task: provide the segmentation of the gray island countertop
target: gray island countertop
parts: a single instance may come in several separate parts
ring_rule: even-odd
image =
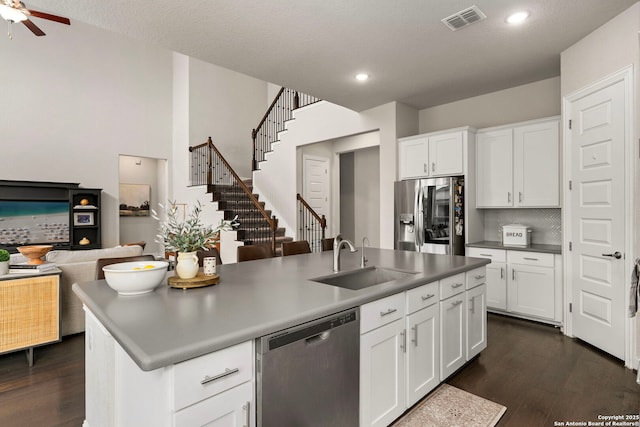
[[[358,290],[351,290],[315,282],[308,279],[332,274],[333,251],[221,265],[216,269],[221,279],[219,285],[187,290],[174,289],[162,284],[150,293],[134,296],[120,296],[102,280],[73,285],[73,290],[140,368],[147,371],[183,361],[347,309],[449,276],[486,265],[489,261],[484,259],[455,256],[424,254],[365,247],[368,265],[419,272],[407,278]],[[341,252],[342,272],[359,268],[361,251],[355,253],[345,250]]]

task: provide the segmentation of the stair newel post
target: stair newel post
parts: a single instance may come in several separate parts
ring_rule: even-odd
[[[212,174],[213,170],[213,145],[211,137],[209,135],[207,142],[207,161],[206,165],[207,171],[206,175],[207,177],[207,186],[209,186],[213,184]]]
[[[272,217],[272,222],[271,226],[272,230],[272,249],[274,256],[276,253],[276,231],[278,227],[278,220],[274,214]]]
[[[251,170],[253,171],[257,169],[256,148],[256,142],[257,134],[256,129],[252,129],[252,147],[253,145],[252,154],[252,166]]]
[[[322,239],[325,239],[326,220],[324,213],[321,217],[320,226],[321,224],[321,233]]]
[[[298,108],[299,108],[300,101],[299,96],[299,92],[297,91],[294,92],[293,108],[294,110]]]

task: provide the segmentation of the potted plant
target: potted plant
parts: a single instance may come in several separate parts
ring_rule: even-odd
[[[3,249],[0,249],[0,275],[4,275],[8,273],[9,269],[10,255],[8,251]]]
[[[194,206],[190,213],[181,221],[178,217],[178,208],[174,202],[170,201],[167,209],[167,220],[161,220],[155,210],[151,210],[153,218],[160,221],[159,230],[156,241],[164,246],[165,250],[177,253],[176,274],[183,279],[196,277],[199,267],[196,252],[201,249],[206,250],[212,247],[219,238],[219,231],[231,231],[238,226],[237,216],[232,220],[223,220],[216,226],[202,224],[201,219],[202,207],[199,200]],[[159,207],[165,209],[164,205]]]

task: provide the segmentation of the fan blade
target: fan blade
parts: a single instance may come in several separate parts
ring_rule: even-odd
[[[54,15],[43,12],[41,12],[33,10],[28,10],[28,11],[31,15],[32,16],[39,18],[46,19],[60,23],[68,25],[70,25],[70,20],[67,18]]]
[[[37,36],[44,36],[45,34],[42,30],[31,21],[28,19],[21,22],[28,28]]]

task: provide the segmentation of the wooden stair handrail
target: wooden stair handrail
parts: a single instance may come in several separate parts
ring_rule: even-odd
[[[252,131],[252,138],[255,139],[257,131],[261,128],[265,121],[267,120],[268,116],[273,109],[277,103],[282,94],[285,90],[286,89],[285,87],[281,87],[281,88],[275,97],[271,104],[258,124]]]
[[[208,147],[215,152],[220,159],[231,174],[238,185],[248,197],[254,206],[268,223],[273,233],[272,238],[272,250],[275,252],[276,231],[278,226],[278,221],[275,216],[270,217],[263,207],[262,207],[257,199],[231,166],[222,155],[212,142],[212,138],[209,136],[206,142],[197,146],[189,147],[190,152],[199,148]],[[211,156],[209,153],[208,160],[209,164],[208,166],[207,185],[212,185],[211,178]]]
[[[312,215],[320,224],[323,229],[326,228],[326,219],[324,215],[321,217],[317,214],[313,208],[309,205],[299,193],[297,193],[296,196],[297,200],[301,202],[302,204]]]

